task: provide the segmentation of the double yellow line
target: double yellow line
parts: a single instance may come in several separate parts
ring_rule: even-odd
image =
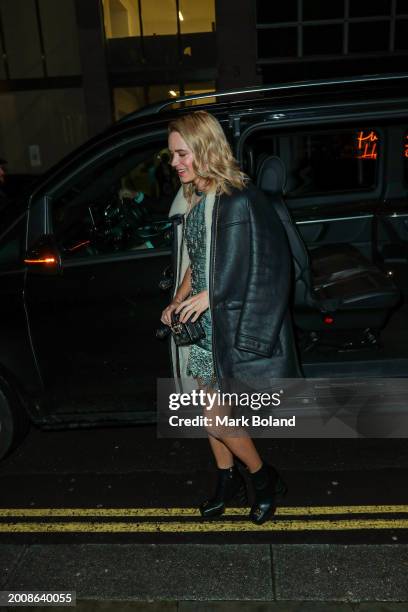
[[[273,518],[262,525],[256,525],[246,520],[236,520],[247,513],[247,509],[239,508],[228,508],[222,520],[202,521],[197,509],[191,508],[6,508],[0,508],[0,533],[61,533],[65,532],[98,533],[183,533],[226,532],[340,531],[370,529],[408,529],[408,505],[362,505],[358,506],[330,506],[282,507],[278,508]],[[23,519],[41,518],[41,521],[19,521],[8,522],[7,519]],[[95,518],[127,520],[94,521]],[[71,519],[82,519],[61,521],[60,518]],[[401,517],[389,515],[407,515]],[[370,517],[374,514],[380,516]]]

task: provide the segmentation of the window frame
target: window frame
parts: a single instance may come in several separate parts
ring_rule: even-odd
[[[27,238],[27,244],[32,244],[43,234],[54,234],[53,221],[53,205],[56,195],[75,181],[79,173],[84,174],[123,152],[130,149],[142,148],[151,149],[153,145],[162,143],[164,148],[167,143],[167,125],[165,129],[157,129],[151,132],[142,134],[137,136],[133,135],[110,144],[101,143],[96,151],[92,151],[84,161],[82,156],[74,160],[68,171],[61,176],[59,172],[57,179],[50,184],[40,198],[33,201],[31,213],[32,217],[30,223],[32,230]],[[86,265],[149,257],[164,256],[171,254],[171,248],[160,247],[155,249],[150,248],[93,255],[87,255],[86,257],[62,258],[62,267],[74,267]],[[167,217],[163,217],[163,224]],[[39,223],[42,227],[39,232]],[[158,219],[157,223],[162,222]]]
[[[328,194],[293,197],[288,198],[286,202],[290,209],[304,209],[323,206],[329,204],[333,207],[333,212],[336,207],[340,207],[346,203],[376,200],[380,199],[384,186],[384,171],[387,154],[386,127],[384,124],[387,120],[387,113],[379,115],[375,113],[345,114],[326,115],[320,110],[320,117],[317,119],[315,109],[306,109],[315,115],[311,117],[293,117],[273,122],[262,119],[258,117],[256,123],[254,121],[241,133],[237,147],[237,160],[242,164],[244,155],[245,145],[249,137],[257,132],[268,132],[277,134],[291,131],[294,128],[298,127],[300,131],[328,131],[353,129],[368,124],[378,133],[382,142],[382,154],[379,159],[377,171],[377,183],[375,189],[363,190],[356,192],[332,192]],[[271,115],[271,109],[268,114]]]
[[[339,190],[328,190],[327,192],[319,191],[315,191],[297,196],[292,196],[290,192],[284,194],[288,202],[295,200],[306,200],[311,198],[315,198],[335,196],[341,197],[353,193],[359,194],[363,193],[367,194],[377,190],[380,176],[380,164],[384,151],[385,134],[377,127],[360,128],[365,131],[375,131],[379,138],[379,147],[378,145],[379,154],[375,170],[374,186],[371,188],[349,189],[341,191]],[[353,131],[352,128],[345,128],[321,130],[314,132],[314,134],[321,135],[326,135],[343,133]],[[306,132],[300,131],[296,134],[301,136],[311,134],[310,129]]]

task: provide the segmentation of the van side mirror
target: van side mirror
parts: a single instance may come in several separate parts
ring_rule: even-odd
[[[62,272],[61,256],[53,235],[44,235],[25,253],[24,262],[30,272],[34,274],[49,275],[55,275],[63,273]]]

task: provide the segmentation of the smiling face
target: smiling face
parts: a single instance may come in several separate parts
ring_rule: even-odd
[[[193,182],[196,183],[199,178],[193,168],[193,153],[181,136],[179,132],[173,131],[169,134],[168,145],[171,157],[171,165],[176,171],[182,183],[185,184]]]

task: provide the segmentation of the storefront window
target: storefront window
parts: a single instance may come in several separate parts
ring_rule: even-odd
[[[103,0],[104,19],[105,27],[105,33],[107,38],[122,38],[134,36],[140,36],[140,27],[138,9],[138,4],[137,0]]]

